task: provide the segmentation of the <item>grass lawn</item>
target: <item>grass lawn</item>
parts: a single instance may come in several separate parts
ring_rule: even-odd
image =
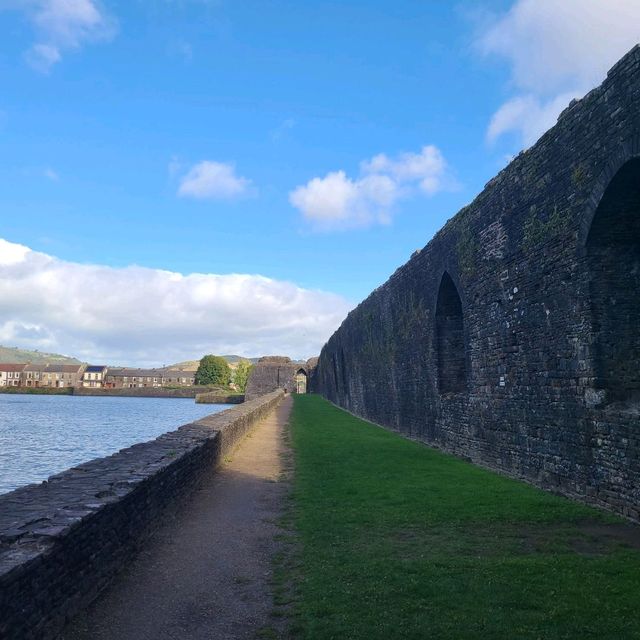
[[[299,545],[294,579],[298,592],[293,609],[294,627],[303,639],[480,638],[487,639],[612,639],[640,638],[640,570],[639,529],[603,513],[487,471],[405,439],[349,415],[317,396],[296,396],[290,427],[295,458],[292,518]]]

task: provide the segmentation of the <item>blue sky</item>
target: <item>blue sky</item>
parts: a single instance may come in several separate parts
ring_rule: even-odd
[[[174,343],[172,356],[199,357],[197,350],[234,349],[253,356],[272,349],[303,357],[315,353],[347,312],[419,248],[514,155],[552,124],[561,108],[599,82],[607,68],[638,39],[639,7],[637,0],[613,0],[605,13],[597,0],[567,0],[561,8],[546,0],[436,2],[352,0],[346,2],[158,0],[0,0],[0,76],[0,231],[11,268],[28,254],[13,247],[18,243],[56,268],[79,274],[78,299],[68,303],[87,316],[82,326],[67,331],[55,311],[39,314],[21,299],[4,303],[0,342],[71,351],[83,356],[152,363],[162,340]],[[298,326],[277,315],[278,296],[269,292],[274,308],[247,315],[257,292],[234,290],[227,278],[223,294],[208,281],[207,306],[197,306],[204,326],[196,342],[179,337],[182,320],[165,333],[141,319],[130,336],[123,333],[117,291],[105,316],[116,315],[93,335],[89,307],[98,303],[81,292],[92,288],[87,265],[100,267],[104,284],[138,269],[141,292],[159,270],[183,274],[254,274],[291,292],[280,310],[301,316]],[[180,296],[191,296],[183,308],[202,301],[193,291],[161,291],[147,305],[175,296],[176,302],[162,314],[176,313]],[[237,305],[218,318],[219,298],[234,298]],[[221,328],[245,322],[245,335]],[[158,342],[138,339],[145,332],[155,335]],[[131,306],[131,319],[146,312]],[[259,320],[272,313],[268,327]],[[595,34],[600,44],[588,46]]]

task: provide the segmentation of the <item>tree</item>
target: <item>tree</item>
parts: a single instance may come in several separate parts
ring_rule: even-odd
[[[213,385],[228,386],[230,379],[230,368],[226,360],[220,356],[210,355],[205,355],[200,361],[195,377],[195,383],[198,385]]]
[[[234,382],[240,392],[244,393],[246,390],[247,382],[253,366],[248,360],[241,359],[237,364],[234,374]]]

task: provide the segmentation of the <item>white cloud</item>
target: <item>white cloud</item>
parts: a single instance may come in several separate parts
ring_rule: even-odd
[[[430,196],[446,187],[448,181],[446,161],[437,147],[429,145],[423,147],[419,153],[403,153],[392,159],[385,154],[379,154],[361,163],[359,177],[355,179],[349,178],[344,171],[329,172],[324,178],[315,177],[305,185],[298,186],[289,195],[290,201],[316,229],[325,230],[365,227],[374,224],[390,224],[394,211],[394,205],[402,198],[411,196],[420,191]]]
[[[55,182],[59,181],[59,175],[55,170],[50,167],[46,167],[43,171],[43,173],[44,177],[45,177],[51,181]]]
[[[102,8],[97,0],[6,0],[0,4],[0,9],[12,9],[25,11],[36,32],[36,41],[26,53],[27,62],[35,69],[44,73],[49,72],[53,66],[61,60],[63,52],[81,48],[85,44],[109,39],[116,33],[115,20]]]
[[[256,275],[183,274],[134,266],[121,268],[73,263],[0,239],[0,343],[72,354],[88,361],[152,366],[199,357],[205,353],[235,353],[248,356],[276,353],[305,358],[318,353],[322,345],[343,319],[350,307],[344,298],[330,293],[304,289],[293,284]]]
[[[556,123],[559,114],[568,104],[571,100],[582,96],[584,92],[576,91],[562,94],[546,101],[532,95],[522,95],[511,99],[502,105],[492,117],[487,132],[487,140],[492,143],[504,134],[513,131],[518,132],[525,147],[529,147],[536,142],[539,137]]]
[[[180,196],[202,199],[228,199],[246,194],[250,185],[250,180],[235,174],[235,167],[231,164],[212,161],[202,161],[191,168],[181,180],[178,191]]]
[[[51,45],[41,44],[35,44],[30,50],[26,52],[25,57],[30,66],[36,70],[44,73],[48,73],[52,67],[62,59],[59,49]]]
[[[557,117],[572,98],[581,97],[605,78],[606,72],[619,58],[640,41],[640,1],[634,0],[517,0],[508,12],[495,20],[484,30],[477,43],[480,51],[485,55],[495,55],[506,59],[510,66],[512,83],[518,93],[506,102],[493,116],[486,135],[491,142],[506,133],[513,132],[520,136],[522,144],[529,146],[556,121]]]

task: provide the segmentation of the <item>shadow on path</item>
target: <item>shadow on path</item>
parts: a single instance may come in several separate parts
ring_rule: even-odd
[[[61,636],[61,640],[130,640],[201,639],[214,640],[255,638],[261,628],[271,626],[272,596],[269,585],[272,557],[279,549],[277,519],[281,517],[288,486],[283,480],[284,429],[292,404],[292,397],[286,397],[277,409],[244,439],[230,460],[208,478],[187,504],[181,505],[174,517],[170,516],[140,555],[90,607],[69,625]]]

